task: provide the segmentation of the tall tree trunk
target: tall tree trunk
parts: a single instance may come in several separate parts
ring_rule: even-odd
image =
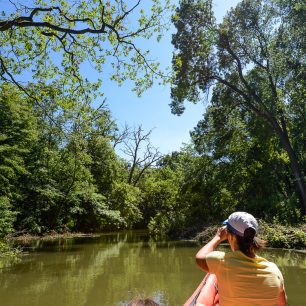
[[[299,195],[301,202],[301,206],[302,212],[305,216],[306,214],[306,186],[304,181],[304,177],[301,170],[297,157],[291,144],[285,125],[284,124],[282,129],[277,122],[276,120],[273,124],[275,131],[279,137],[283,146],[283,147],[287,153],[289,158],[292,171],[295,178],[295,182]]]

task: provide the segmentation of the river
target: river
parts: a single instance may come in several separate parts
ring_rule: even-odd
[[[143,232],[133,232],[105,234],[98,237],[94,237],[67,239],[60,239],[53,241],[35,241],[25,247],[20,261],[0,269],[0,306],[125,306],[129,300],[138,295],[148,296],[152,298],[162,306],[181,306],[194,290],[205,274],[195,266],[194,257],[199,247],[196,243],[187,241],[168,241],[156,242],[152,240]],[[284,276],[289,306],[301,306],[306,305],[306,252],[267,249],[260,255],[275,262],[280,268]]]

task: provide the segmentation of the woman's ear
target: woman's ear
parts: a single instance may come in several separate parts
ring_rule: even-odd
[[[228,241],[230,245],[232,251],[234,251],[238,249],[238,247],[237,240],[235,235],[231,233],[228,233]]]

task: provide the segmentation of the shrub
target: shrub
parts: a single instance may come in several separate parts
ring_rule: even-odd
[[[304,223],[299,225],[295,227],[287,225],[281,225],[277,223],[268,223],[262,220],[259,220],[260,229],[259,236],[262,239],[266,240],[268,243],[268,247],[276,248],[299,249],[306,249],[306,224]],[[207,226],[203,231],[202,231],[196,235],[195,239],[203,243],[207,243],[215,234],[217,230],[220,225]]]
[[[8,234],[13,230],[13,222],[15,221],[16,213],[11,210],[11,205],[9,200],[7,197],[1,196],[0,199],[0,238],[3,237]]]
[[[289,248],[302,249],[306,248],[306,229],[305,224],[300,225],[297,227],[286,225],[282,225],[275,223],[269,224],[262,220],[259,221],[260,227],[260,237],[268,242],[268,247],[283,248]]]

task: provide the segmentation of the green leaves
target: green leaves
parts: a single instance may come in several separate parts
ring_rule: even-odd
[[[36,86],[28,90],[37,90],[43,103],[35,106],[24,98],[21,93],[10,86],[2,86],[0,101],[0,118],[1,122],[0,131],[0,194],[4,197],[5,211],[0,218],[0,232],[2,220],[8,231],[12,229],[12,225],[17,211],[16,229],[25,230],[38,235],[51,230],[64,231],[68,229],[82,231],[96,231],[131,226],[141,218],[141,214],[137,206],[139,202],[139,190],[121,182],[126,179],[127,174],[122,162],[116,155],[111,143],[115,138],[117,128],[104,102],[95,110],[88,104],[81,103],[77,100],[61,100],[58,88],[53,84],[48,86]],[[111,204],[114,198],[118,200]]]
[[[16,212],[12,212],[12,207],[10,201],[8,197],[2,196],[0,196],[0,238],[2,238],[8,234],[13,231],[13,224],[15,220],[16,216]],[[1,251],[0,249],[0,253],[1,255]]]
[[[138,41],[149,39],[155,35],[158,41],[170,24],[166,21],[171,11],[170,1],[151,1],[151,6],[140,1],[115,1],[82,1],[75,5],[67,1],[52,1],[53,6],[43,1],[36,1],[37,7],[32,8],[19,5],[12,7],[12,11],[0,24],[0,34],[1,56],[3,68],[1,74],[2,80],[7,80],[21,86],[20,77],[27,73],[35,84],[53,81],[67,88],[77,96],[87,99],[90,93],[84,84],[85,80],[80,71],[79,66],[89,62],[100,72],[104,71],[105,63],[114,68],[110,73],[112,79],[120,84],[127,79],[133,81],[135,85],[134,90],[141,94],[144,90],[152,85],[152,80],[159,79],[162,75],[155,61],[150,61],[149,54],[137,46]],[[17,16],[22,16],[20,22]],[[61,92],[65,96],[65,89]]]
[[[15,191],[14,185],[15,185],[20,176],[26,174],[27,172],[24,162],[24,158],[29,152],[32,142],[36,140],[37,135],[35,117],[27,110],[30,106],[21,96],[17,91],[10,86],[6,85],[1,87],[0,102],[0,120],[1,124],[0,129],[0,192],[3,196],[12,197],[12,192]]]
[[[205,89],[210,83],[210,79],[205,76],[206,70],[212,68],[212,59],[211,55],[213,51],[212,45],[213,45],[215,38],[214,30],[210,29],[215,26],[215,20],[212,14],[211,7],[211,1],[180,1],[180,5],[173,16],[172,21],[177,29],[177,33],[173,35],[172,43],[173,43],[175,50],[172,62],[174,71],[171,92],[172,103],[171,104],[172,112],[179,115],[184,111],[183,101],[187,100],[191,102],[197,102],[200,98],[200,91]],[[204,67],[208,64],[208,68]]]
[[[142,218],[141,212],[139,208],[139,204],[141,200],[141,192],[139,188],[128,184],[124,182],[115,182],[113,190],[110,199],[111,207],[116,210],[120,211],[120,215],[124,222],[124,227],[128,228],[132,228],[133,225],[138,223]]]
[[[203,125],[203,134],[207,131],[213,137],[212,142],[217,152],[239,152],[241,142],[233,139],[243,136],[237,129],[231,130],[226,134],[228,119],[232,118],[237,124],[240,120],[239,113],[252,117],[255,113],[259,121],[263,119],[278,138],[287,154],[292,170],[300,194],[302,210],[306,213],[306,186],[302,179],[304,170],[302,165],[304,161],[297,158],[304,149],[300,146],[295,146],[296,139],[301,139],[303,134],[294,133],[296,138],[292,138],[292,127],[297,126],[293,119],[298,115],[290,113],[290,106],[295,104],[290,93],[296,90],[298,84],[304,85],[300,77],[305,74],[305,63],[303,63],[304,45],[302,36],[303,28],[300,17],[300,12],[295,11],[294,4],[283,1],[263,0],[244,0],[238,3],[236,7],[229,11],[220,24],[216,24],[212,16],[211,1],[196,0],[190,1],[181,0],[173,20],[178,32],[172,37],[175,50],[173,61],[173,82],[171,90],[172,101],[171,106],[173,113],[180,114],[184,111],[184,101],[190,101],[195,103],[203,99],[202,94],[207,94],[207,98],[213,103],[213,108],[208,107]],[[203,143],[206,151],[208,146],[206,135],[201,139],[201,135],[197,131],[196,141]],[[227,112],[234,112],[230,117],[214,114],[220,107]],[[213,91],[212,100],[209,95],[210,87]],[[221,87],[224,87],[222,96],[219,95]],[[222,99],[218,106],[217,98]],[[215,122],[210,122],[213,116]],[[217,122],[218,126],[211,126]],[[229,148],[233,143],[235,147]]]

